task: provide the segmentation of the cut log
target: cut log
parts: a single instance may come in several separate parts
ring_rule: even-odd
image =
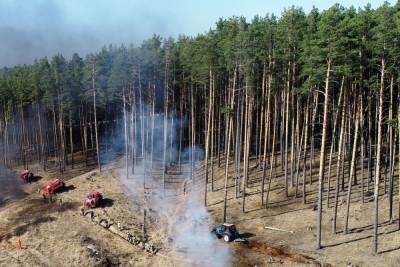
[[[265,226],[264,228],[270,230],[282,232],[293,233],[291,234],[295,233],[292,231],[278,228]]]

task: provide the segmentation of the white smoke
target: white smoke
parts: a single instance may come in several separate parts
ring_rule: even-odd
[[[6,203],[16,199],[21,198],[27,195],[22,189],[21,186],[22,180],[17,178],[17,174],[13,172],[0,162],[0,206],[1,206]],[[1,149],[1,145],[0,143],[0,147]]]
[[[180,219],[174,223],[174,230],[175,238],[174,245],[181,248],[187,257],[200,266],[215,266],[222,267],[231,265],[232,252],[229,246],[216,239],[211,233],[212,225],[212,220],[208,211],[202,204],[201,193],[199,192],[192,191],[187,198],[182,208]]]
[[[196,171],[193,172],[193,180],[191,180],[191,168],[190,155],[192,151],[186,148],[181,154],[182,165],[180,172],[176,162],[179,145],[179,125],[187,126],[186,122],[181,124],[178,118],[174,118],[172,123],[172,119],[168,119],[169,133],[168,138],[167,155],[172,155],[169,162],[167,158],[167,167],[172,161],[174,166],[167,171],[167,185],[164,193],[162,180],[163,170],[162,158],[163,146],[163,127],[154,128],[154,137],[153,150],[157,155],[153,155],[153,169],[151,169],[150,154],[146,151],[144,159],[136,161],[134,174],[131,173],[131,165],[128,169],[129,175],[127,176],[126,166],[118,170],[118,175],[132,204],[133,211],[142,214],[143,209],[151,210],[159,220],[157,233],[149,233],[150,237],[156,235],[162,240],[165,252],[169,253],[172,257],[176,256],[177,260],[183,259],[181,266],[213,266],[221,267],[231,266],[232,252],[229,246],[216,238],[211,232],[214,227],[211,216],[203,204],[204,188],[204,177],[196,177]],[[203,155],[202,149],[196,146],[194,149],[197,159],[202,159]],[[168,178],[174,179],[174,183],[168,184]],[[162,115],[156,115],[160,120],[158,124],[162,122]],[[139,142],[135,147],[141,147]],[[173,124],[175,129],[170,129]],[[123,132],[125,129],[117,129]]]

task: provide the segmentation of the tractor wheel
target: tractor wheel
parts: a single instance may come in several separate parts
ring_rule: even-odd
[[[223,237],[222,235],[218,234],[216,234],[217,238],[220,239]]]
[[[223,238],[225,242],[231,242],[231,237],[230,236],[226,234],[226,236],[225,234]]]

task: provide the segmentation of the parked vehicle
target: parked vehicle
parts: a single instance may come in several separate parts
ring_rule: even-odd
[[[89,193],[85,200],[84,199],[83,206],[85,208],[93,208],[98,207],[101,202],[103,198],[102,194],[96,191],[91,191],[93,192]]]
[[[31,182],[31,180],[34,176],[32,172],[28,170],[23,170],[20,174],[20,178],[24,180],[26,182]]]
[[[216,235],[218,239],[224,238],[222,239],[226,242],[231,242],[240,237],[240,235],[234,224],[224,223],[220,225],[218,225],[214,228],[212,232]]]
[[[64,187],[65,187],[65,183],[61,180],[60,179],[56,179],[46,184],[42,189],[43,197],[46,198],[46,196],[50,196],[54,194],[60,189]]]

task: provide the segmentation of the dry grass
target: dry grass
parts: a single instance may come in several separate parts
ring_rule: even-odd
[[[119,176],[121,162],[117,161],[105,166],[105,171],[101,174],[81,164],[76,165],[75,169],[65,175],[68,185],[74,185],[73,189],[59,194],[55,202],[50,203],[43,200],[36,190],[49,180],[55,178],[56,170],[44,172],[34,165],[34,171],[43,178],[33,184],[26,184],[23,188],[29,195],[0,208],[0,265],[15,266],[98,266],[118,264],[125,266],[199,266],[203,264],[187,261],[184,252],[176,253],[179,248],[174,244],[170,225],[179,220],[179,209],[184,206],[183,184],[188,174],[170,170],[167,180],[167,198],[175,205],[162,209],[153,209],[153,201],[163,201],[160,191],[161,185],[161,171],[155,170],[152,174],[153,178],[148,177],[145,190],[127,190],[134,186],[142,186],[142,176],[138,175],[132,185],[122,185]],[[263,172],[258,168],[251,168],[245,214],[241,209],[241,197],[236,199],[232,180],[228,193],[228,221],[236,224],[240,232],[251,234],[247,244],[219,244],[223,246],[230,246],[234,255],[233,266],[269,266],[273,264],[284,266],[305,266],[310,265],[343,266],[349,262],[361,266],[400,266],[399,237],[396,224],[387,224],[387,198],[382,196],[380,208],[381,223],[379,240],[381,253],[377,256],[371,256],[371,234],[372,202],[360,204],[359,185],[354,188],[354,197],[351,204],[350,235],[331,234],[331,220],[332,208],[324,207],[323,250],[314,251],[315,235],[315,219],[316,213],[313,209],[316,198],[316,182],[311,186],[307,185],[307,204],[302,204],[301,193],[299,198],[294,198],[294,188],[289,190],[290,196],[287,200],[284,194],[282,183],[283,174],[278,168],[271,186],[271,191],[268,208],[260,207],[260,178]],[[157,256],[152,256],[109,233],[100,227],[92,224],[80,215],[80,204],[87,193],[94,189],[103,193],[106,198],[112,200],[108,205],[95,211],[113,220],[115,224],[120,223],[137,235],[142,235],[143,209],[146,208],[148,215],[146,219],[148,239],[162,249]],[[221,222],[223,202],[224,167],[218,168],[214,165],[215,190],[208,195],[208,210],[216,223]],[[198,163],[195,182],[188,187],[190,191],[204,192],[203,170]],[[338,228],[340,232],[343,227],[344,210],[343,205],[345,192],[341,192],[338,219]],[[265,225],[292,230],[294,234],[265,230]],[[94,257],[86,247],[92,245],[99,250],[101,255]],[[23,241],[24,250],[18,251],[14,244],[17,237]],[[398,209],[397,198],[394,210]],[[255,167],[255,160],[250,165]],[[233,167],[229,174],[233,175]]]

